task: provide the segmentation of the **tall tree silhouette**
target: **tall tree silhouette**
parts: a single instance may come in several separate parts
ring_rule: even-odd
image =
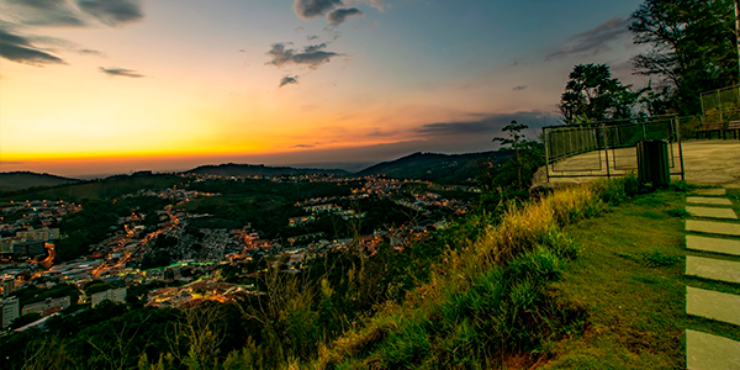
[[[664,86],[658,86],[668,98],[674,111],[683,114],[696,114],[701,112],[699,96],[701,92],[728,86],[738,81],[738,52],[735,25],[734,0],[646,0],[632,15],[633,23],[629,26],[635,44],[652,46],[649,51],[636,55],[632,60],[637,74],[656,77],[656,81]]]
[[[633,114],[633,108],[640,94],[631,91],[631,85],[623,85],[618,79],[612,78],[609,66],[602,64],[576,65],[570,74],[565,91],[562,95],[559,107],[567,123],[572,124],[591,121],[600,121],[612,119],[630,118]]]

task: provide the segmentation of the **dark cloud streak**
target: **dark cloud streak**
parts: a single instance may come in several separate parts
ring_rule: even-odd
[[[295,0],[293,7],[296,14],[303,19],[310,19],[316,17],[325,15],[326,13],[343,4],[342,0]]]
[[[22,24],[40,26],[86,26],[85,22],[79,16],[69,5],[66,0],[6,0],[7,4],[11,5],[14,12]]]
[[[117,26],[135,22],[142,20],[144,16],[139,0],[78,0],[77,3],[81,10],[97,19],[99,21],[110,26]]]
[[[283,77],[280,82],[279,87],[280,88],[287,85],[292,84],[298,84],[298,77],[300,76],[293,76],[287,75]]]
[[[120,76],[120,77],[139,78],[147,77],[141,74],[140,74],[133,70],[120,68],[109,68],[99,67],[101,72],[113,77]]]
[[[321,65],[330,61],[331,59],[343,55],[335,52],[320,50],[326,47],[326,44],[315,45],[306,47],[303,52],[298,52],[294,49],[290,48],[286,48],[284,43],[275,43],[267,53],[271,60],[266,63],[279,67],[286,65],[301,65],[306,66],[311,69],[316,69]]]
[[[66,64],[62,59],[35,47],[26,37],[12,33],[8,30],[0,29],[0,57],[14,62],[28,64],[38,66],[45,64]]]
[[[327,19],[330,24],[334,26],[337,26],[341,24],[345,21],[347,17],[356,16],[363,16],[364,14],[362,11],[356,8],[349,8],[345,9],[338,9],[333,11],[327,15]]]
[[[568,42],[546,55],[545,61],[548,61],[569,56],[584,54],[589,54],[596,55],[602,52],[611,50],[608,44],[613,41],[625,36],[629,34],[628,26],[630,22],[630,18],[623,18],[615,17],[607,20],[595,27],[582,33],[570,37]]]
[[[535,111],[511,113],[506,113],[492,114],[474,121],[458,121],[431,123],[423,125],[416,130],[417,133],[432,137],[449,136],[474,136],[482,134],[496,134],[501,132],[502,128],[509,124],[511,121],[516,120],[521,123],[526,124],[531,128],[542,127],[543,121],[553,120],[553,116],[551,114],[535,110]]]

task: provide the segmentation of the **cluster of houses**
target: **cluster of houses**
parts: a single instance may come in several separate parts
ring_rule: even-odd
[[[54,241],[60,238],[60,232],[58,228],[49,227],[60,222],[69,214],[81,211],[82,207],[78,204],[61,201],[51,201],[41,200],[39,201],[11,202],[0,203],[0,262],[8,262],[9,257],[24,258],[33,258],[42,259],[46,257],[53,246]]]
[[[209,278],[205,278],[186,285],[175,287],[168,287],[162,288],[149,292],[147,306],[156,307],[170,307],[185,308],[197,306],[206,301],[210,301],[227,302],[232,300],[235,295],[246,293],[253,287],[222,282]]]
[[[22,332],[33,327],[43,327],[44,323],[50,318],[57,315],[62,311],[70,307],[72,304],[90,302],[92,309],[104,301],[109,301],[119,303],[124,302],[126,298],[127,288],[123,287],[109,289],[91,294],[90,298],[82,295],[79,302],[73,302],[71,296],[51,297],[38,301],[33,301],[29,303],[23,303],[18,297],[13,295],[15,290],[14,277],[5,276],[3,279],[3,299],[0,300],[0,335],[6,335],[4,330],[13,324],[17,318],[27,315],[35,315],[37,319],[22,326],[14,328],[14,332]],[[49,283],[43,285],[48,288]],[[9,279],[13,283],[8,283]]]
[[[303,226],[314,222],[323,215],[335,215],[342,218],[343,220],[348,221],[352,219],[363,218],[366,216],[366,212],[359,213],[351,209],[344,209],[336,204],[328,203],[329,204],[307,205],[303,207],[304,211],[309,214],[305,216],[295,217],[288,218],[288,226],[293,228]]]
[[[28,313],[38,313],[44,320],[76,303],[69,297],[60,297],[24,305],[11,294],[17,287],[32,284],[49,289],[59,283],[73,284],[81,289],[89,281],[98,280],[120,287],[81,297],[93,307],[104,301],[123,302],[126,297],[126,286],[162,282],[187,285],[157,289],[148,294],[148,305],[156,307],[193,307],[207,301],[229,301],[236,294],[248,294],[253,287],[233,284],[211,277],[226,264],[238,267],[259,259],[285,273],[299,274],[303,266],[315,256],[327,251],[358,248],[371,257],[382,243],[402,250],[408,243],[429,237],[428,231],[447,227],[446,221],[428,220],[389,230],[379,230],[370,235],[330,240],[322,232],[288,238],[286,247],[278,240],[265,240],[249,224],[239,229],[199,229],[196,236],[188,231],[187,225],[195,218],[207,216],[188,214],[176,206],[196,197],[219,195],[173,188],[159,191],[142,190],[121,198],[154,197],[171,200],[172,204],[157,212],[158,221],[154,224],[137,210],[119,219],[118,225],[111,227],[109,236],[91,247],[91,254],[78,260],[59,263],[47,269],[41,269],[35,264],[16,262],[9,268],[0,264],[0,274],[9,274],[1,281],[4,299],[0,301],[0,321],[5,329],[16,318]],[[362,185],[345,196],[314,198],[295,203],[306,215],[288,219],[288,227],[300,227],[326,216],[337,216],[346,221],[366,217],[366,213],[344,208],[338,204],[369,198],[389,199],[402,206],[427,214],[431,208],[440,207],[459,213],[465,212],[467,204],[447,199],[429,190],[405,195],[401,188],[411,181],[370,176],[359,179],[340,178],[329,175],[296,175],[270,178],[274,181],[318,181]],[[61,237],[59,230],[47,227],[69,213],[81,210],[81,206],[72,203],[35,201],[16,204],[1,204],[2,215],[13,222],[0,220],[0,231],[7,237],[0,239],[0,255],[20,253],[30,256],[48,254],[50,244]],[[177,239],[177,245],[166,247],[175,262],[170,265],[146,270],[140,270],[144,256],[152,252],[159,236]],[[250,267],[240,270],[252,277],[262,274],[267,270]],[[204,181],[215,176],[198,175],[194,181]],[[33,229],[30,220],[45,226]],[[31,323],[29,327],[43,325],[43,321]]]
[[[0,239],[0,255],[22,256],[36,258],[42,258],[47,255],[47,249],[52,248],[54,241],[60,238],[60,232],[58,228],[51,228],[45,227],[36,229],[32,227],[27,227],[29,228],[17,230],[14,236]]]

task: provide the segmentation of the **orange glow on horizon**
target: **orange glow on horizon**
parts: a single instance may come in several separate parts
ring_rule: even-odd
[[[103,162],[145,159],[155,160],[178,159],[190,159],[204,157],[213,157],[251,155],[265,155],[287,153],[298,153],[325,150],[357,148],[372,145],[377,145],[393,143],[395,141],[371,141],[353,144],[335,143],[309,148],[272,147],[272,149],[258,148],[251,150],[237,149],[220,151],[209,148],[202,148],[195,150],[187,148],[170,150],[150,151],[95,152],[97,151],[67,153],[63,152],[36,152],[16,153],[0,152],[0,163],[5,162],[64,162],[87,161]]]

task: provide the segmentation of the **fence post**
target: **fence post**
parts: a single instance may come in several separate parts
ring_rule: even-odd
[[[550,150],[549,151],[550,145],[550,139],[548,134],[547,129],[543,128],[543,136],[545,143],[545,153],[546,161],[545,165],[546,171],[546,179],[547,183],[549,183],[549,179],[550,153],[549,154]]]
[[[723,112],[722,102],[721,97],[719,90],[717,90],[717,95],[718,101],[717,99],[720,122],[724,123]]]
[[[610,174],[609,153],[608,152],[609,147],[608,144],[608,136],[605,123],[601,125],[602,135],[602,136],[604,140],[604,147],[606,164],[607,176],[610,180],[611,175]]]
[[[682,141],[680,125],[680,117],[676,117],[675,120],[675,127],[677,136],[677,140],[679,149],[679,153],[681,170],[681,177],[682,181],[685,181],[685,175],[684,162],[682,146]]]

